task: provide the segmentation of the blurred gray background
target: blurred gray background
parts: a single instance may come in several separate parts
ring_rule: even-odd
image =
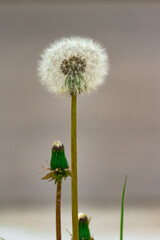
[[[160,93],[160,1],[154,1],[73,1],[55,2],[23,1],[19,2],[1,1],[0,6],[0,123],[0,157],[1,161],[0,174],[0,203],[7,205],[15,203],[21,204],[54,202],[55,196],[55,184],[41,181],[38,173],[46,160],[50,161],[52,142],[57,139],[63,141],[69,163],[70,163],[70,98],[57,98],[46,91],[41,85],[36,74],[37,63],[41,52],[49,43],[64,36],[80,35],[90,37],[102,43],[109,53],[111,69],[105,84],[94,93],[89,96],[78,97],[78,153],[79,203],[101,203],[108,204],[115,203],[120,204],[122,188],[125,175],[128,175],[128,179],[126,200],[128,204],[159,204],[160,192]],[[63,201],[70,201],[70,178],[63,184]]]

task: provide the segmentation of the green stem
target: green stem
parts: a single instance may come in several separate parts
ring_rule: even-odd
[[[56,238],[57,240],[61,240],[61,181],[58,181],[57,184],[57,188],[56,203]]]
[[[121,204],[121,216],[120,231],[120,240],[123,240],[123,226],[124,212],[124,202],[125,192],[127,180],[127,176],[126,175],[123,189],[122,199]]]
[[[73,240],[79,240],[78,218],[78,197],[77,178],[77,95],[76,93],[72,95],[71,100],[71,177],[71,182],[72,200],[72,226],[73,236]]]

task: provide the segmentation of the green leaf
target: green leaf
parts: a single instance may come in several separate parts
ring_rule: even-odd
[[[40,179],[44,180],[53,179],[51,180],[55,179],[55,177],[54,172],[50,172],[48,173],[42,178]]]
[[[123,226],[124,212],[124,202],[125,192],[127,180],[127,176],[126,175],[123,189],[122,199],[121,204],[121,215],[120,230],[120,240],[123,240]]]

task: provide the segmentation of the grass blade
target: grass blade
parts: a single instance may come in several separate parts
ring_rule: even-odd
[[[121,215],[120,230],[120,240],[123,240],[123,225],[124,211],[124,202],[125,192],[127,180],[127,176],[126,175],[123,189],[122,199],[121,204]]]

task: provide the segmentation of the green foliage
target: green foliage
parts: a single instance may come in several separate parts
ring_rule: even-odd
[[[126,175],[123,189],[122,197],[121,206],[121,215],[120,230],[120,240],[123,240],[123,226],[124,212],[124,202],[125,192],[127,180],[127,176]]]
[[[40,179],[44,180],[48,180],[49,182],[55,180],[55,183],[60,182],[61,182],[63,178],[65,179],[69,176],[71,176],[70,170],[68,169],[62,171],[61,169],[55,169],[57,170],[52,170],[48,173],[42,178]]]

